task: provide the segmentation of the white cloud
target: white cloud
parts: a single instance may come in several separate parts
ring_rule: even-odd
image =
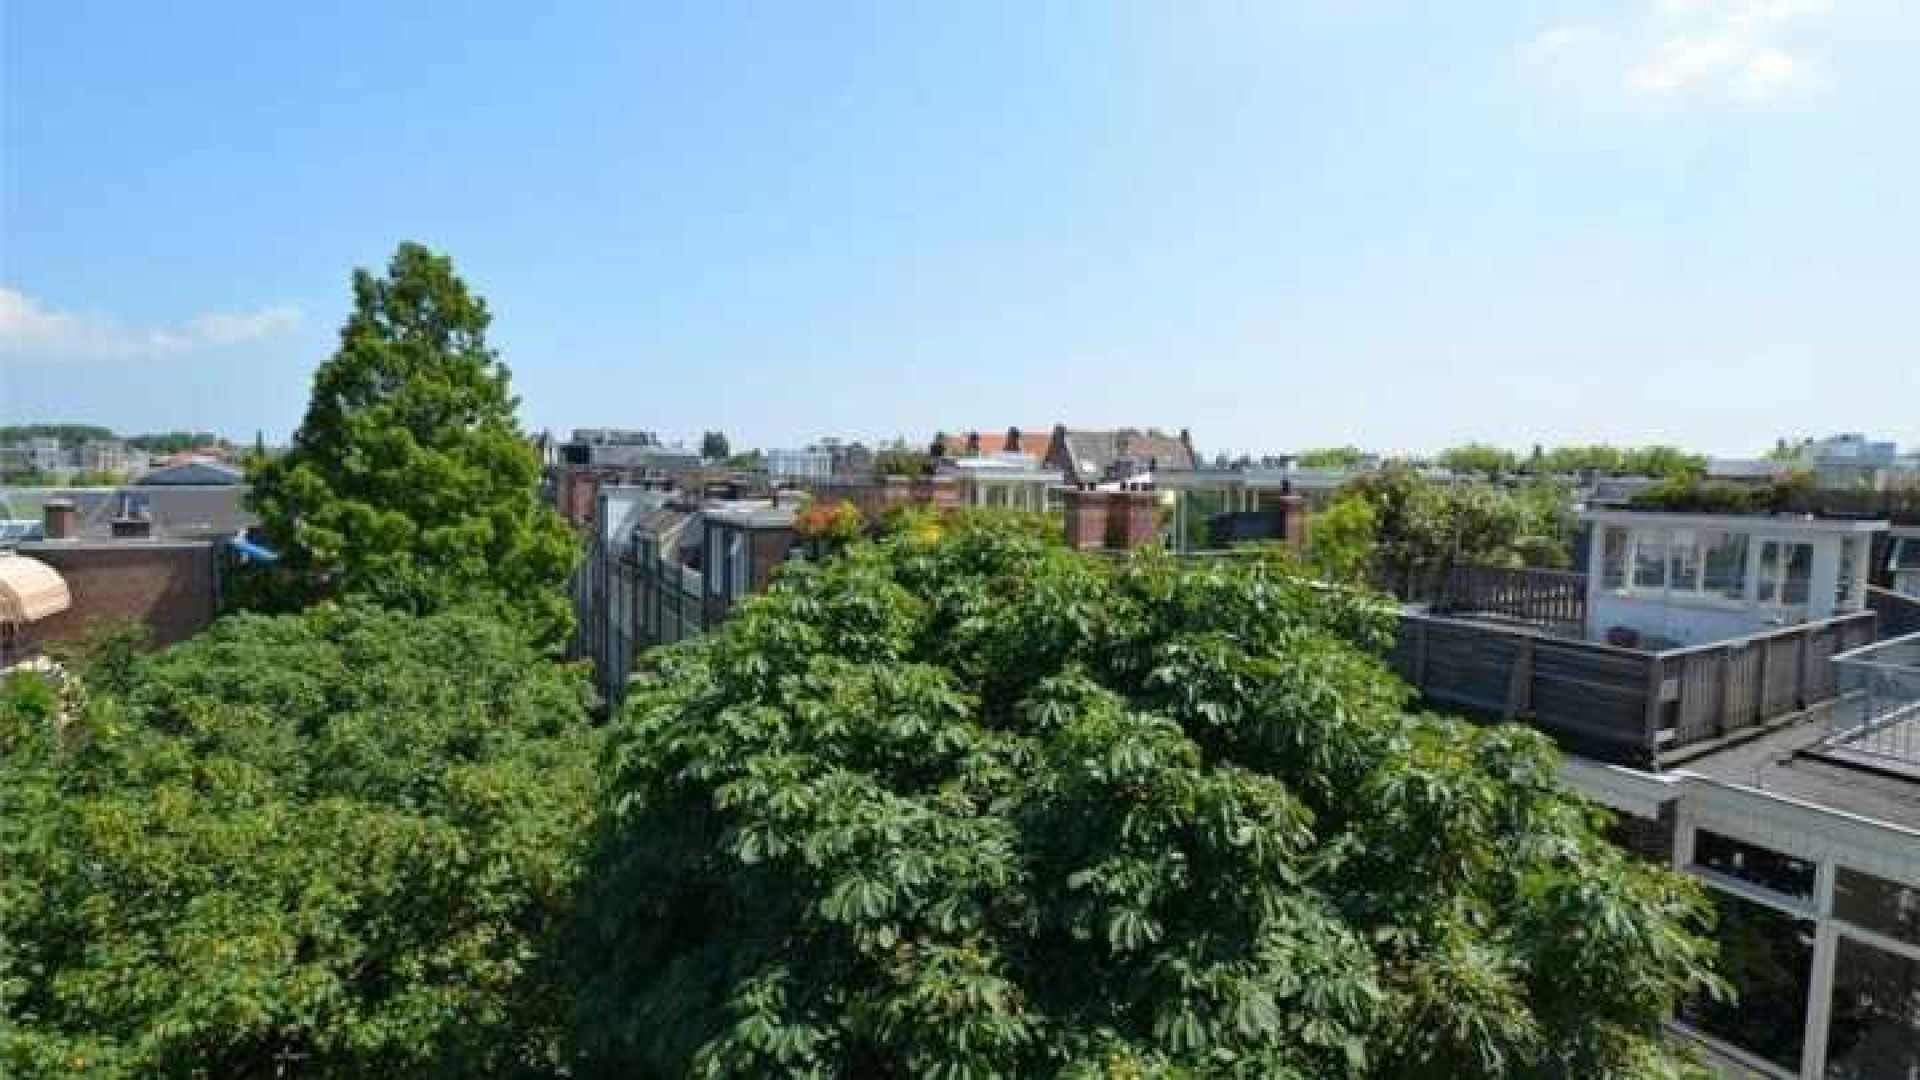
[[[1596,27],[1585,25],[1564,25],[1546,28],[1523,47],[1522,52],[1525,59],[1537,64],[1550,64],[1560,54],[1593,39],[1598,32]]]
[[[1818,64],[1800,39],[1801,32],[1833,13],[1835,0],[1643,0],[1640,10],[1616,23],[1602,26],[1565,26],[1546,29],[1521,48],[1523,56],[1536,65],[1580,47],[1605,44],[1618,66],[1622,86],[1637,95],[1655,99],[1696,93],[1749,103],[1772,101],[1805,82]]]
[[[0,355],[23,360],[111,361],[165,358],[259,340],[288,331],[300,323],[303,313],[289,306],[271,306],[250,311],[205,313],[174,327],[132,328],[110,318],[58,310],[20,291],[0,285]]]

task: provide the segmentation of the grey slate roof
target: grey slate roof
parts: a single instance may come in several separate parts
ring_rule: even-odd
[[[188,462],[152,470],[142,475],[135,483],[140,486],[177,486],[181,485],[200,486],[242,485],[244,478],[241,471],[228,466],[205,462]]]
[[[244,485],[190,486],[161,485],[156,487],[11,489],[4,493],[13,518],[41,521],[48,498],[67,498],[75,504],[76,534],[82,538],[103,538],[111,535],[111,522],[131,505],[146,508],[155,538],[190,540],[235,536],[258,522],[244,503],[250,488]]]
[[[1126,461],[1143,470],[1189,471],[1196,467],[1193,452],[1180,437],[1159,432],[1127,428],[1111,430],[1066,429],[1063,436],[1067,461],[1049,460],[1076,480],[1098,480],[1117,462]]]

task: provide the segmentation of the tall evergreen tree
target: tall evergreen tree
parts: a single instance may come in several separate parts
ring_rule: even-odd
[[[538,498],[539,455],[517,425],[507,369],[485,339],[491,313],[455,273],[451,260],[415,243],[401,244],[383,277],[361,269],[353,275],[354,309],[341,331],[339,349],[316,373],[310,406],[287,454],[253,466],[253,501],[265,540],[283,554],[271,593],[283,603],[352,596],[405,611],[428,612],[478,605],[522,615],[538,640],[558,642],[571,622],[563,588],[578,550],[563,520]]]

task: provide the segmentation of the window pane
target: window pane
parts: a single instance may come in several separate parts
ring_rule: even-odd
[[[1673,534],[1669,552],[1669,587],[1676,591],[1692,592],[1697,591],[1700,573],[1700,553],[1697,534],[1691,530],[1679,530]]]
[[[1920,539],[1904,537],[1896,541],[1890,560],[1894,567],[1902,569],[1920,569]]]
[[[1759,574],[1758,600],[1763,603],[1777,603],[1779,595],[1779,586],[1781,551],[1782,545],[1776,541],[1764,541],[1761,546]]]
[[[1851,537],[1841,541],[1839,567],[1837,576],[1835,602],[1837,607],[1843,607],[1849,603],[1856,583],[1862,571],[1860,545]]]
[[[1782,603],[1789,606],[1805,605],[1809,598],[1813,549],[1810,544],[1791,544],[1786,546],[1788,553]]]
[[[1701,828],[1695,835],[1694,865],[1759,886],[1773,892],[1797,899],[1809,900],[1813,897],[1816,867],[1814,863],[1733,839]]]
[[[1834,897],[1834,916],[1890,938],[1920,945],[1920,890],[1841,866],[1837,868]]]
[[[1626,579],[1626,557],[1628,533],[1620,528],[1605,528],[1603,543],[1603,586],[1611,591],[1625,589]]]
[[[1721,532],[1703,533],[1704,592],[1731,599],[1743,599],[1745,594],[1746,566],[1748,542],[1744,534]]]
[[[1682,1006],[1680,1019],[1697,1029],[1795,1073],[1801,1068],[1814,941],[1813,923],[1716,890],[1709,890],[1719,914],[1714,935],[1720,944],[1719,970],[1738,996],[1734,1002],[1717,1002],[1702,996]]]
[[[1658,589],[1664,586],[1666,539],[1665,534],[1648,532],[1638,532],[1634,564],[1634,587]]]
[[[1920,963],[1842,936],[1836,953],[1828,1043],[1827,1077],[1837,1080],[1878,1080],[1882,1078],[1909,1078],[1920,1074]]]

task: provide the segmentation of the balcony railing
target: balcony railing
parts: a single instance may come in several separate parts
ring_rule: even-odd
[[[1436,579],[1418,580],[1402,599],[1424,605],[1434,614],[1509,620],[1568,637],[1583,637],[1587,615],[1587,575],[1577,572],[1528,568],[1505,568],[1463,564],[1451,567]]]
[[[1830,749],[1859,754],[1890,764],[1911,768],[1920,767],[1920,632],[1848,652],[1834,658],[1838,696],[1831,718]]]

